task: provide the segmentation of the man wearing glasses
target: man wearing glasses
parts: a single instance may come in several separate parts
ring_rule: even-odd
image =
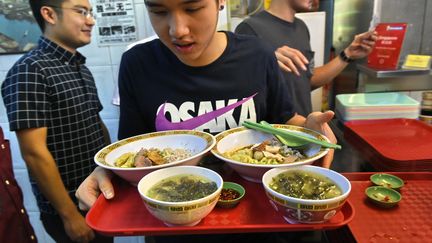
[[[9,71],[1,88],[2,96],[6,107],[11,131],[16,132],[22,155],[29,171],[31,184],[41,213],[41,219],[46,230],[56,242],[87,242],[92,240],[113,242],[111,238],[100,237],[89,228],[82,213],[78,209],[74,194],[78,186],[94,169],[93,155],[109,142],[109,136],[99,114],[102,109],[92,75],[85,65],[85,58],[76,49],[90,43],[92,30],[95,20],[88,0],[29,0],[35,18],[43,32],[38,43],[38,47],[21,57]]]

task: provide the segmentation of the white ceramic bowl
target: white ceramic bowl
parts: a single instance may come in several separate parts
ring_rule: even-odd
[[[273,168],[283,168],[308,164],[310,164],[326,155],[330,149],[323,149],[320,145],[312,144],[308,144],[304,152],[307,156],[307,158],[288,164],[271,165],[265,164],[251,164],[238,161],[225,157],[223,153],[237,149],[246,146],[259,143],[272,138],[273,135],[250,129],[243,127],[238,127],[219,133],[216,137],[217,144],[211,151],[215,156],[224,161],[241,176],[247,180],[258,183],[260,184],[263,174],[267,171]],[[307,129],[303,127],[287,125],[273,125],[275,128],[280,128],[299,133],[322,140],[329,142],[329,140],[323,135],[317,132]]]
[[[197,224],[213,210],[219,198],[223,185],[223,181],[220,175],[212,170],[197,166],[178,166],[161,169],[148,174],[141,179],[138,184],[138,190],[143,200],[146,207],[151,214],[162,221],[169,226],[193,226]],[[163,179],[173,176],[182,174],[191,174],[201,176],[213,181],[217,184],[217,190],[213,193],[203,198],[191,201],[181,202],[168,202],[156,200],[148,197],[147,192],[151,187],[159,182]]]
[[[94,158],[96,164],[104,168],[112,171],[119,176],[128,181],[135,186],[143,176],[158,169],[168,167],[179,165],[197,165],[202,157],[215,145],[215,139],[211,134],[199,131],[185,130],[172,130],[170,131],[166,131],[150,133],[136,136],[121,140],[105,147],[98,152]],[[169,148],[178,148],[185,149],[192,153],[191,157],[161,165],[146,167],[125,168],[117,167],[114,164],[115,159],[127,152],[137,152],[142,148],[156,148],[160,149]]]
[[[320,167],[308,165],[289,168],[278,168],[272,169],[265,173],[262,179],[262,182],[270,202],[274,206],[275,210],[279,212],[286,221],[290,223],[322,223],[329,220],[332,217],[338,212],[345,202],[351,190],[351,185],[348,179],[347,179],[342,175],[332,170]],[[332,180],[342,191],[342,195],[329,199],[320,200],[302,199],[286,196],[271,189],[269,185],[274,177],[283,172],[289,171],[290,170],[299,170],[313,172],[324,176]]]

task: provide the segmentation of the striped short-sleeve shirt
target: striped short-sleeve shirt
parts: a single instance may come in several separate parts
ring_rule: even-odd
[[[82,181],[91,173],[95,166],[93,158],[97,151],[104,147],[104,139],[101,121],[99,116],[102,106],[99,100],[94,80],[89,70],[85,65],[85,59],[79,52],[71,53],[48,39],[41,36],[38,47],[26,54],[16,62],[7,74],[6,78],[1,87],[2,96],[7,112],[11,131],[32,128],[47,127],[47,146],[57,164],[62,180],[72,199],[75,200],[74,193]],[[42,194],[33,178],[29,178],[41,212],[55,214],[55,210]]]

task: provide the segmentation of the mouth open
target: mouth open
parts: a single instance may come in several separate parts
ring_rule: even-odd
[[[194,43],[173,43],[176,49],[182,52],[190,52],[192,49],[194,45]]]

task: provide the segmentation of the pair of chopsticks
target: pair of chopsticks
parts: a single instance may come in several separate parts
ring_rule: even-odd
[[[303,140],[303,141],[320,145],[323,147],[328,148],[341,149],[341,146],[337,144],[333,144],[325,141],[322,141],[317,139],[302,135],[299,133],[291,132],[287,130],[275,128],[257,123],[248,121],[244,121],[242,125],[248,128],[280,136],[288,140],[292,138],[299,140]]]

